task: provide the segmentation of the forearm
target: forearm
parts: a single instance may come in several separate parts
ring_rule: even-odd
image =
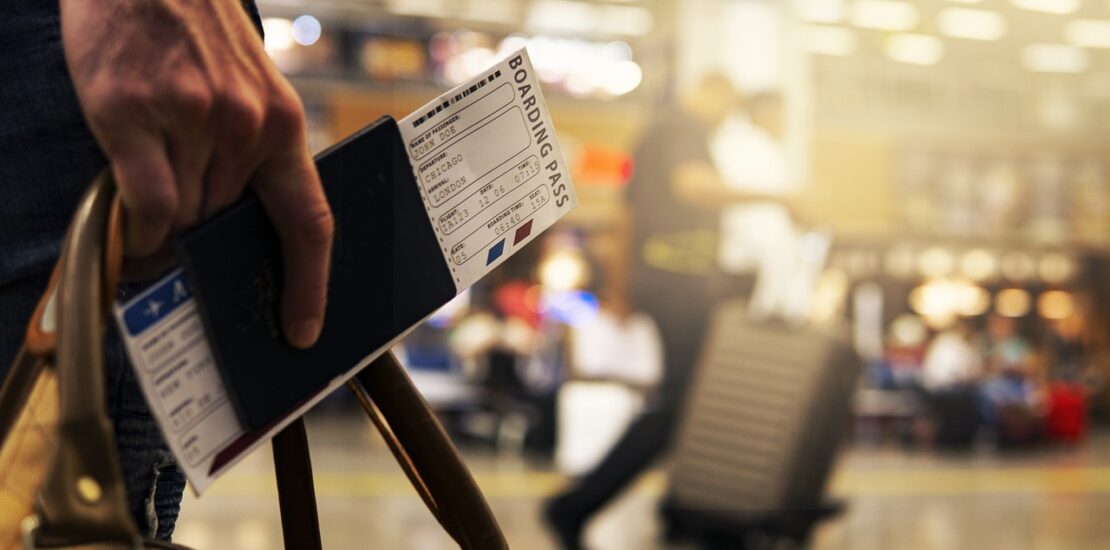
[[[770,193],[740,189],[730,185],[722,179],[713,167],[703,162],[683,164],[671,174],[672,187],[679,198],[685,202],[708,209],[718,209],[739,203],[754,202],[773,202],[783,204],[790,202],[790,198],[778,193]]]

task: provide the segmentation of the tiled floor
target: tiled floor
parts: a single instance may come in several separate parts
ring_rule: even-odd
[[[1101,435],[1076,448],[1052,448],[1015,455],[999,455],[989,452],[947,456],[888,449],[854,448],[844,456],[834,480],[833,493],[849,501],[848,513],[820,528],[814,546],[821,549],[1033,549],[1110,548],[1110,435]],[[363,419],[316,415],[308,422],[326,549],[380,548],[433,550],[456,548],[426,511],[370,427]],[[262,449],[250,457],[199,499],[187,497],[175,540],[202,549],[268,550],[282,547],[269,449]],[[532,550],[555,548],[538,519],[539,501],[562,485],[562,477],[541,465],[489,452],[469,451],[468,458],[514,548]],[[593,523],[586,539],[597,550],[671,548],[661,542],[654,508],[666,485],[662,473],[653,471]]]

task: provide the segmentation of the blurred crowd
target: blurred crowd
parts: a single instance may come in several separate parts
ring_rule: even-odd
[[[892,323],[884,356],[870,367],[869,386],[913,402],[911,420],[904,435],[917,443],[949,448],[971,447],[976,441],[992,442],[1003,448],[1029,445],[1046,440],[1075,441],[1086,435],[1089,417],[1099,413],[1097,396],[1106,384],[1096,355],[1087,340],[1087,320],[1080,313],[1060,320],[1024,320],[993,313],[979,320],[964,319],[934,334],[913,314],[902,315]]]

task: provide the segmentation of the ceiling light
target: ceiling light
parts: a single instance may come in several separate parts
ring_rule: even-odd
[[[641,6],[597,5],[579,1],[565,0],[538,0],[530,5],[526,21],[528,27],[537,30],[571,34],[580,33],[596,33],[620,35],[642,36],[650,33],[654,26],[654,17],[651,11]]]
[[[910,30],[916,26],[920,19],[918,8],[914,5],[906,2],[887,0],[858,0],[852,5],[851,18],[851,23],[860,27],[883,30],[900,31]]]
[[[1080,73],[1087,69],[1089,62],[1088,53],[1080,48],[1061,44],[1035,43],[1026,46],[1022,52],[1022,62],[1026,69],[1036,72],[1061,73]]]
[[[1030,310],[1031,298],[1029,293],[1023,289],[1017,288],[1008,288],[1000,291],[995,298],[995,311],[999,314],[1005,317],[1021,317],[1027,314]]]
[[[641,67],[633,61],[628,60],[621,61],[608,67],[608,70],[602,86],[609,94],[617,96],[626,94],[634,90],[641,84],[643,77],[643,73]]]
[[[995,256],[985,249],[972,249],[963,254],[960,260],[960,272],[966,277],[974,281],[984,281],[996,276],[998,269],[998,262]]]
[[[1055,320],[1060,320],[1069,318],[1075,313],[1076,307],[1075,301],[1072,295],[1066,291],[1056,290],[1044,292],[1037,300],[1037,309],[1039,314],[1046,319]]]
[[[939,62],[943,55],[944,50],[943,43],[936,37],[929,35],[904,33],[889,36],[884,43],[884,50],[888,57],[895,61],[918,65],[933,65]]]
[[[400,15],[424,16],[435,17],[442,17],[446,9],[444,0],[389,0],[387,3],[387,9],[391,12]]]
[[[293,38],[292,34],[293,22],[285,18],[269,17],[262,20],[263,29],[265,37],[264,42],[264,47],[267,52],[271,53],[283,51],[290,49],[293,45]]]
[[[981,315],[985,313],[990,309],[991,303],[991,297],[989,292],[985,288],[965,282],[963,283],[956,283],[954,291],[956,300],[953,306],[956,312],[963,316],[972,317]]]
[[[959,316],[977,316],[986,312],[990,307],[990,295],[985,289],[964,279],[937,278],[929,280],[911,291],[909,301],[911,309],[922,316],[930,326],[941,328],[950,324]]]
[[[1018,8],[1029,10],[1055,14],[1068,14],[1074,12],[1079,6],[1079,0],[1013,0],[1013,5]]]
[[[512,0],[471,0],[458,10],[459,18],[473,21],[506,24],[516,24],[521,15],[521,7]]]
[[[805,50],[814,54],[845,57],[854,53],[856,48],[856,36],[852,30],[840,27],[817,25],[806,25],[802,31],[802,45]]]
[[[953,254],[949,251],[941,247],[932,247],[922,252],[918,259],[918,268],[921,274],[927,277],[937,278],[946,276],[953,271],[955,264],[955,259]]]
[[[596,7],[587,3],[564,0],[542,0],[531,4],[526,22],[529,28],[550,31],[569,33],[591,33],[596,26],[599,15]]]
[[[302,15],[294,20],[291,26],[291,36],[297,43],[303,46],[309,46],[316,43],[322,35],[322,26],[318,19],[310,15]]]
[[[905,347],[913,347],[921,345],[925,343],[928,337],[928,330],[918,317],[912,314],[905,313],[895,318],[890,327],[891,340],[895,345]]]
[[[1015,281],[1022,281],[1030,279],[1035,275],[1036,269],[1036,262],[1029,254],[1016,251],[1007,253],[1001,258],[1000,267],[1001,274],[1008,279]]]
[[[846,5],[845,0],[795,0],[793,3],[798,18],[804,21],[815,23],[840,23],[845,19]]]
[[[952,37],[988,41],[1000,39],[1006,32],[1007,28],[1006,19],[1001,15],[992,11],[955,7],[942,9],[937,18],[938,27],[941,33]]]
[[[1038,263],[1038,272],[1042,280],[1049,283],[1057,284],[1066,282],[1074,276],[1076,269],[1075,263],[1067,256],[1061,253],[1048,253],[1043,256]]]
[[[636,36],[648,35],[654,26],[654,15],[646,8],[638,6],[625,6],[609,5],[600,7],[598,17],[596,30],[603,33]]]
[[[1067,41],[1074,45],[1092,48],[1110,48],[1110,20],[1076,19],[1066,25],[1064,32]]]
[[[571,290],[582,287],[589,280],[589,268],[580,251],[572,249],[560,249],[550,253],[539,263],[539,281],[547,289],[559,291]]]

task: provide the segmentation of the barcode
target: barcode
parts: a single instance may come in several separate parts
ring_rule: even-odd
[[[450,106],[476,92],[487,84],[492,82],[501,76],[501,70],[497,70],[468,88],[461,91],[437,105],[426,114],[413,121],[413,128],[418,127]]]

